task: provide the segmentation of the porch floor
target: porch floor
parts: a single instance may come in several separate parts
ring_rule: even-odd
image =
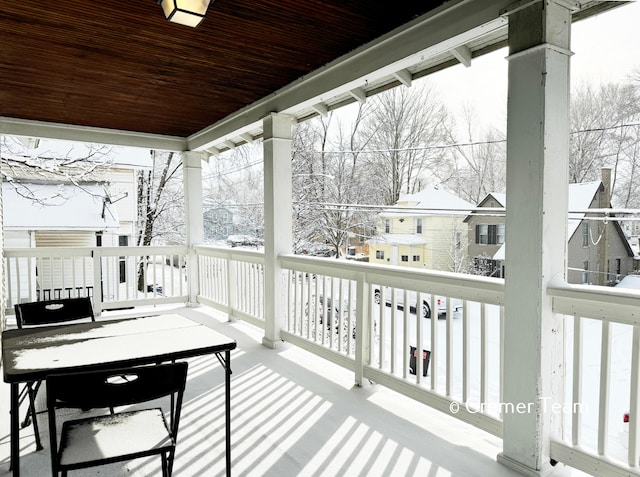
[[[519,475],[496,462],[496,456],[501,450],[500,439],[380,386],[372,385],[362,388],[354,386],[352,373],[287,343],[274,350],[261,346],[262,330],[242,322],[227,322],[225,316],[205,306],[196,308],[171,308],[138,310],[130,315],[176,312],[209,326],[237,340],[238,347],[232,354],[232,475],[237,476],[443,476],[505,477]],[[209,356],[190,360],[190,365],[174,471],[176,477],[211,477],[224,475],[224,393],[223,372],[217,360]],[[40,432],[45,449],[36,453],[31,425],[21,432],[21,475],[28,477],[50,475],[47,423],[45,413],[39,415]],[[160,474],[159,459],[141,459],[124,464],[115,464],[69,474],[88,476],[127,476],[144,477]],[[0,387],[0,476],[9,475],[9,386],[3,383]],[[100,319],[128,316],[126,312],[105,312]],[[568,469],[569,476],[585,475]]]

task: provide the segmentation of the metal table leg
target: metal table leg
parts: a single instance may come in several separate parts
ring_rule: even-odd
[[[18,383],[11,383],[10,390],[11,395],[10,400],[10,453],[12,473],[13,477],[20,477],[19,448],[19,387]]]
[[[225,408],[226,430],[226,470],[227,468],[226,476],[231,477],[231,405],[230,378],[231,374],[230,357],[230,351],[225,351]]]

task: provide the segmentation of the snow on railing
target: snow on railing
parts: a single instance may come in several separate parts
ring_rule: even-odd
[[[553,298],[553,311],[565,315],[566,380],[565,385],[565,401],[563,405],[565,421],[563,436],[554,436],[551,445],[551,458],[587,472],[600,475],[637,475],[640,458],[640,428],[639,424],[640,408],[640,292],[625,289],[595,286],[575,285],[559,285],[548,288],[548,292]]]
[[[166,247],[72,247],[4,248],[5,264],[5,278],[7,285],[7,306],[9,313],[13,313],[13,305],[22,302],[85,296],[93,297],[94,308],[98,311],[154,303],[178,303],[187,301],[186,262],[187,247],[178,246]]]

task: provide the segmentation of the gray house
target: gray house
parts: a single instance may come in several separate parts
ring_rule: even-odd
[[[609,196],[602,181],[569,185],[568,249],[567,262],[567,279],[569,283],[583,284],[614,285],[625,276],[634,271],[634,253],[618,221],[613,220],[605,222],[588,213],[588,209],[597,209],[610,208]],[[504,277],[505,257],[505,222],[504,215],[501,211],[506,205],[506,195],[498,193],[489,193],[476,207],[489,209],[486,214],[479,213],[467,216],[465,220],[469,228],[468,255],[473,258],[476,271],[486,276]]]

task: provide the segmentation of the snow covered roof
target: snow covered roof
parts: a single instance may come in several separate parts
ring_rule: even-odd
[[[115,206],[103,200],[107,195],[103,186],[94,184],[75,186],[71,184],[31,184],[17,185],[4,182],[2,187],[4,210],[4,225],[6,229],[21,230],[51,230],[55,231],[70,230],[99,231],[119,228],[119,219]],[[29,194],[36,199],[24,196]]]
[[[383,244],[406,245],[422,245],[426,244],[426,240],[422,239],[420,235],[412,234],[381,234],[383,235],[376,236],[366,241],[369,244]]]
[[[636,290],[640,290],[640,275],[627,275],[617,284],[614,286],[620,288],[624,288]]]
[[[464,200],[445,190],[435,187],[428,187],[414,194],[402,194],[396,204],[384,210],[380,215],[383,217],[404,216],[408,215],[417,216],[446,215],[464,215],[469,214],[474,205]]]
[[[590,206],[598,189],[601,185],[601,181],[594,181],[590,182],[569,185],[568,206],[569,213],[568,230],[568,238],[571,238],[582,221],[586,214],[583,212],[571,212],[574,211],[583,211],[590,208]]]
[[[590,208],[592,202],[598,189],[601,185],[601,181],[594,181],[590,182],[569,184],[568,197],[568,208],[569,212],[568,221],[568,239],[572,237],[582,220],[586,215],[585,211]],[[493,256],[493,260],[505,260],[505,245],[504,243]],[[506,206],[506,197],[505,195],[503,204]],[[497,198],[497,194],[492,194]]]
[[[496,200],[497,201],[504,206],[505,203],[506,205],[506,194],[504,193],[491,193],[491,194]]]

